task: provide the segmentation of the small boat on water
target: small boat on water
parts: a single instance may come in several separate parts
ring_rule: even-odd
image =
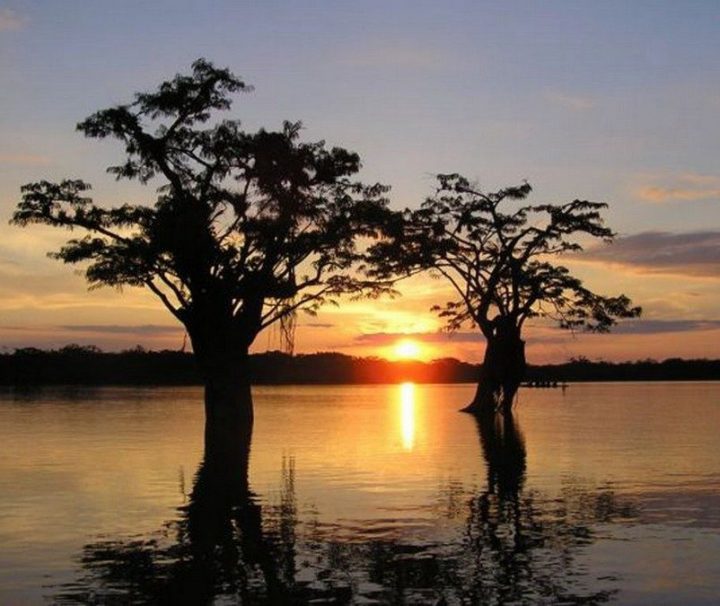
[[[522,383],[521,387],[532,388],[560,388],[564,390],[568,387],[567,383],[554,380],[536,380]]]

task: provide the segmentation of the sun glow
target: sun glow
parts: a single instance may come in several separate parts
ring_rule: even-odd
[[[416,359],[420,357],[422,350],[421,346],[417,341],[410,339],[402,339],[395,344],[393,350],[394,356],[399,359]]]

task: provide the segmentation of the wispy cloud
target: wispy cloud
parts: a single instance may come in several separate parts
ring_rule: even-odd
[[[595,106],[595,101],[590,97],[574,95],[570,95],[556,91],[549,91],[545,93],[545,98],[549,101],[565,108],[577,111],[589,110]]]
[[[720,177],[709,175],[704,175],[692,173],[686,173],[672,177],[656,178],[656,183],[643,185],[637,188],[636,195],[642,200],[655,203],[661,203],[675,201],[692,201],[716,198],[720,200]]]
[[[43,155],[33,154],[9,153],[0,153],[0,165],[21,166],[47,166],[51,161],[49,157]]]
[[[130,334],[142,336],[165,334],[177,334],[183,332],[179,326],[149,324],[141,325],[121,325],[83,324],[81,325],[65,325],[57,327],[65,331],[89,333],[108,334]]]
[[[629,320],[621,323],[613,329],[613,333],[620,334],[649,334],[704,331],[709,330],[716,330],[720,329],[720,320]]]
[[[452,333],[439,332],[417,333],[395,333],[387,332],[359,334],[354,340],[354,345],[368,345],[381,347],[394,344],[403,339],[410,338],[424,343],[441,344],[475,344],[484,349],[485,341],[480,331],[464,331]],[[720,330],[720,320],[656,319],[624,320],[612,329],[613,334],[620,335],[646,335],[685,332],[698,332],[714,330]],[[535,345],[541,344],[545,345],[560,344],[573,340],[574,336],[570,332],[551,325],[533,325],[528,328],[526,337],[529,343]]]
[[[617,339],[619,335],[659,335],[671,333],[697,333],[720,330],[720,320],[694,319],[643,319],[621,320],[617,325],[613,327],[610,335],[602,333],[593,333],[581,331],[573,333],[553,325],[529,325],[525,335],[528,346],[567,344],[582,339],[586,344],[588,338],[596,341]]]
[[[679,233],[654,231],[644,232],[620,238],[610,245],[597,245],[574,257],[582,261],[607,263],[623,265],[642,272],[660,274],[688,275],[702,277],[720,278],[720,230],[714,230]]]
[[[450,342],[459,343],[470,342],[474,343],[484,341],[481,332],[467,332],[456,332],[452,333],[442,332],[435,332],[399,333],[389,332],[367,333],[356,336],[354,340],[357,344],[387,345],[395,343],[401,339],[410,338],[429,343],[446,343]]]
[[[141,325],[123,324],[106,325],[102,324],[77,325],[73,324],[60,325],[54,324],[21,324],[9,325],[0,325],[0,342],[4,350],[25,347],[57,348],[72,342],[87,345],[96,345],[107,351],[119,350],[139,344],[155,349],[169,348],[178,349],[183,342],[183,332],[181,328],[168,325],[152,324]]]
[[[690,201],[714,198],[720,198],[720,188],[714,189],[684,188],[644,187],[639,190],[638,194],[641,199],[652,202],[663,202],[675,200],[680,201]]]
[[[0,8],[0,32],[5,31],[16,31],[21,29],[27,24],[27,19],[17,14],[14,10]]]

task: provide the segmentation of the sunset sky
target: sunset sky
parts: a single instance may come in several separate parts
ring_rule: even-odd
[[[362,180],[389,183],[393,208],[417,207],[433,189],[433,173],[461,172],[490,190],[528,180],[534,187],[532,202],[564,202],[577,198],[608,202],[607,223],[620,234],[617,242],[566,262],[594,289],[607,295],[623,292],[644,308],[643,320],[626,323],[612,336],[572,336],[538,323],[526,331],[530,363],[563,361],[575,356],[613,360],[677,357],[720,357],[720,3],[716,1],[490,2],[338,2],[31,1],[0,2],[0,286],[0,345],[7,350],[23,346],[55,347],[74,342],[118,350],[138,344],[151,348],[180,348],[184,331],[152,296],[136,289],[88,291],[81,275],[44,255],[66,240],[69,234],[40,227],[23,229],[7,225],[23,183],[41,179],[82,178],[94,184],[94,200],[107,205],[153,201],[153,190],[130,182],[116,182],[103,171],[123,156],[119,144],[83,139],[74,124],[96,110],[129,100],[134,92],[152,88],[202,56],[229,68],[255,87],[254,93],[237,97],[230,116],[241,118],[248,129],[279,127],[284,119],[304,121],[306,141],[319,139],[357,151],[363,159]],[[475,361],[482,358],[483,344],[475,330],[448,336],[428,308],[450,297],[446,283],[423,276],[401,284],[401,299],[345,302],[314,317],[299,317],[296,352],[337,351],[354,355],[402,356],[402,338],[415,344],[404,349],[426,359],[450,356]],[[258,338],[255,351],[279,348],[279,335],[269,331]]]

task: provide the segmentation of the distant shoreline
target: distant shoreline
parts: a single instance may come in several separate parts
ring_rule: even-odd
[[[191,353],[172,351],[146,351],[139,348],[118,353],[101,351],[97,348],[72,345],[56,350],[20,349],[8,354],[0,354],[0,386],[85,385],[168,385],[202,385],[201,376]],[[390,361],[378,358],[359,358],[333,352],[325,353],[290,355],[278,351],[250,355],[251,382],[255,385],[338,385],[389,384],[407,381],[418,383],[475,383],[480,365],[447,358],[429,362],[411,361]],[[649,360],[616,363],[575,359],[563,364],[547,365],[529,365],[525,382],[539,381],[563,383],[649,381],[707,381],[720,380],[720,360],[695,359],[687,360],[677,358],[660,361]]]

